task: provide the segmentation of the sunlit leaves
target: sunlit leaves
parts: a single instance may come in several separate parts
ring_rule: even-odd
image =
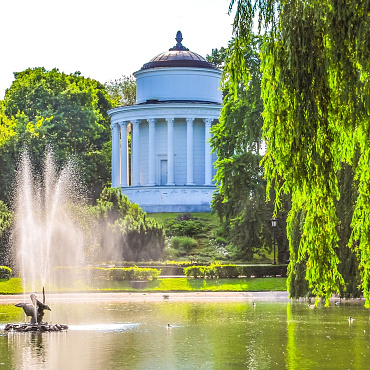
[[[104,84],[112,100],[114,106],[118,106],[122,105],[124,106],[131,105],[135,104],[136,100],[136,79],[132,76],[122,76],[121,78],[109,81]]]
[[[228,243],[233,246],[234,257],[249,260],[253,258],[254,253],[263,254],[266,248],[271,248],[271,232],[268,224],[272,213],[271,205],[265,203],[265,181],[263,177],[263,169],[260,165],[261,156],[260,151],[262,143],[262,119],[261,80],[259,50],[260,39],[251,35],[249,44],[232,39],[226,51],[226,57],[222,83],[224,96],[220,122],[213,126],[212,146],[217,153],[216,169],[217,173],[215,177],[218,187],[218,192],[213,199],[212,206],[221,218],[223,222],[224,234]],[[240,64],[249,68],[240,69],[234,67]]]
[[[314,294],[327,300],[344,282],[338,270],[339,261],[336,251],[338,240],[336,228],[337,219],[335,203],[339,196],[337,176],[343,162],[354,166],[359,195],[357,199],[352,221],[353,232],[350,244],[357,254],[362,278],[362,286],[366,299],[370,297],[369,281],[370,273],[370,225],[367,221],[370,217],[369,137],[370,97],[369,83],[370,59],[370,2],[366,0],[350,0],[343,3],[333,0],[315,1],[288,0],[282,1],[264,0],[256,1],[254,9],[250,1],[240,0],[237,5],[237,14],[235,20],[235,34],[240,43],[248,41],[251,34],[251,19],[257,16],[261,23],[261,30],[264,34],[264,44],[262,48],[262,69],[263,75],[262,94],[264,102],[264,133],[269,146],[264,160],[268,189],[274,187],[277,198],[275,207],[279,208],[279,197],[284,191],[292,194],[292,210],[288,220],[290,232],[297,213],[304,215],[298,254],[295,253],[292,239],[289,233],[292,255],[290,271],[294,271],[294,263],[307,260],[306,277]],[[355,160],[356,152],[360,155],[359,161]],[[242,63],[234,67],[245,68]]]
[[[0,189],[0,195],[4,200],[9,193],[14,177],[14,170],[20,153],[26,146],[36,167],[41,167],[46,146],[53,147],[57,163],[60,164],[66,161],[71,155],[75,156],[85,180],[91,192],[99,192],[103,185],[109,181],[109,162],[110,154],[105,148],[110,139],[110,122],[107,112],[112,106],[110,99],[103,85],[94,80],[82,77],[80,73],[68,74],[63,73],[56,69],[48,71],[44,68],[35,68],[15,73],[15,79],[10,88],[6,91],[5,98],[2,103],[4,116],[0,130],[4,131],[6,127],[10,127],[14,132],[13,137],[6,146],[0,138],[0,162],[5,162],[7,167],[5,174],[1,173],[2,183]]]

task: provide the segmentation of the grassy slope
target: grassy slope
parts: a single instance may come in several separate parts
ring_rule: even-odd
[[[105,281],[100,287],[94,286],[88,286],[79,282],[73,287],[63,288],[59,290],[64,292],[79,291],[166,291],[286,291],[286,278],[256,278],[224,279],[198,279],[176,278],[168,278],[164,279],[158,279],[153,281],[149,281],[145,289],[133,289],[127,281]],[[22,285],[19,277],[7,280],[0,280],[0,294],[17,294],[22,293]]]
[[[219,220],[217,214],[205,213],[191,213],[192,217],[201,219],[207,221],[207,223],[211,224],[216,227],[219,225]],[[151,213],[147,215],[153,218],[157,221],[163,223],[168,219],[170,219],[177,218],[179,214],[183,215],[183,213],[177,212],[173,213]]]

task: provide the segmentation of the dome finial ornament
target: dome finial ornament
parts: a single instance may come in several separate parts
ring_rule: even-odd
[[[177,44],[181,44],[182,40],[183,40],[181,31],[178,31],[176,35],[176,38],[175,38],[177,42]]]
[[[169,51],[182,50],[188,51],[189,49],[183,46],[181,42],[183,40],[181,31],[178,31],[176,35],[176,39],[177,43],[174,47],[169,49]]]

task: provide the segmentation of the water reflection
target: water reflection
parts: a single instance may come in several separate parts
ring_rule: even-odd
[[[5,333],[0,331],[0,365],[13,369],[96,369],[117,368],[140,369],[232,369],[246,368],[251,369],[300,369],[367,368],[366,359],[370,356],[369,337],[370,333],[368,313],[361,303],[310,309],[306,303],[279,303],[259,302],[254,308],[251,302],[167,302],[119,303],[100,302],[53,304],[53,321],[69,324],[70,328],[67,332],[47,333]],[[356,317],[354,323],[349,325],[348,316]]]

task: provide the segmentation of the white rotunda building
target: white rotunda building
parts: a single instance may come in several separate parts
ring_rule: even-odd
[[[210,212],[210,204],[215,186],[212,179],[215,174],[214,162],[217,156],[211,153],[210,141],[211,135],[211,126],[219,119],[222,100],[222,94],[220,88],[221,71],[202,57],[186,48],[182,44],[182,36],[180,30],[176,36],[176,46],[156,56],[134,74],[137,84],[136,105],[116,107],[108,112],[111,118],[112,138],[112,187],[120,187],[132,202],[139,204],[147,212]]]

